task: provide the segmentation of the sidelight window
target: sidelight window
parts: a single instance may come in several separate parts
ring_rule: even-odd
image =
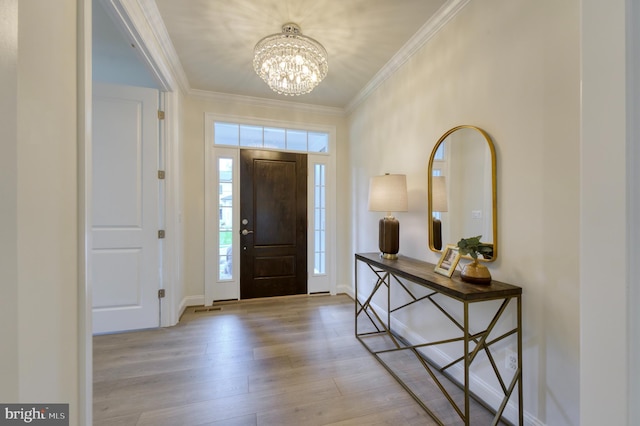
[[[219,248],[218,252],[219,258],[219,280],[229,280],[233,278],[233,232],[233,159],[220,157],[218,162],[219,199],[218,242]]]
[[[326,168],[325,164],[315,164],[314,169],[314,274],[321,275],[326,273],[326,176]]]

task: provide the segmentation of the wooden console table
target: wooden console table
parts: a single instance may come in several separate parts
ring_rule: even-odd
[[[457,271],[451,278],[435,273],[433,264],[402,256],[396,260],[382,259],[378,253],[355,254],[355,336],[412,396],[438,424],[444,425],[431,408],[418,396],[385,359],[392,353],[408,352],[415,356],[428,375],[435,383],[465,424],[470,426],[470,398],[479,399],[470,390],[470,367],[480,351],[484,351],[504,394],[503,400],[495,414],[492,425],[507,421],[502,417],[504,410],[517,386],[518,424],[523,426],[522,339],[521,288],[494,280],[488,285],[476,285],[462,282]],[[409,342],[392,327],[393,314],[420,302],[429,303],[439,312],[447,318],[460,333],[450,338],[426,342]],[[492,351],[492,345],[509,337],[517,342],[517,366],[508,384],[505,380],[506,373],[497,367]],[[422,349],[462,341],[462,351],[460,357],[446,365],[440,366],[426,356]],[[499,307],[487,325],[471,324],[469,309],[471,304],[498,300]],[[506,331],[500,331],[498,336],[490,336],[511,301],[515,301],[517,313],[517,326]],[[366,295],[359,294],[358,272],[359,262],[368,266],[363,272],[373,271],[372,277],[375,282],[371,291]],[[455,383],[464,391],[463,403],[457,403],[442,381],[442,375]],[[458,301],[463,305],[462,318],[451,311],[439,295]],[[462,381],[455,380],[451,372],[454,365],[462,366],[465,375]],[[426,295],[416,296],[406,281],[412,282],[426,289]],[[372,341],[382,338],[391,343],[383,348]],[[392,308],[392,300],[403,298],[408,301]],[[368,330],[359,332],[359,320],[363,321]],[[372,302],[375,296],[380,291],[377,307]],[[480,331],[470,331],[478,327],[487,327]],[[384,304],[386,299],[386,313],[379,305]]]

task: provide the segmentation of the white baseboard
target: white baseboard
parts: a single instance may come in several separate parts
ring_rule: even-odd
[[[200,306],[204,305],[205,297],[204,295],[197,295],[195,296],[187,296],[183,298],[179,307],[178,318],[180,318],[184,312],[185,309],[190,306]]]
[[[178,318],[180,318],[184,312],[185,309],[190,306],[203,306],[205,303],[205,295],[196,295],[194,296],[188,296],[182,299],[179,307]],[[337,287],[336,294],[344,293],[348,295],[352,298],[356,297],[350,285],[338,285]]]
[[[349,296],[353,299],[355,299],[355,294],[351,285],[337,285],[336,291],[338,295],[339,294],[343,293],[348,295]]]

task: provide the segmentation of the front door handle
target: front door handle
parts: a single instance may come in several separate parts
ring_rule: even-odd
[[[242,229],[240,233],[245,236],[254,232],[253,230]]]

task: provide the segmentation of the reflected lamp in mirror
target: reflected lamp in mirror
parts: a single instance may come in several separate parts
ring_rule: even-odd
[[[434,247],[438,250],[442,250],[442,223],[437,214],[438,213],[447,212],[448,210],[446,180],[444,176],[432,176],[432,197],[433,225],[432,229],[433,235],[433,241]]]
[[[386,212],[386,216],[379,220],[379,247],[382,257],[388,259],[397,259],[399,250],[399,222],[392,214],[392,212],[403,212],[408,210],[408,200],[405,174],[387,174],[380,176],[375,176],[370,179],[368,205],[369,211]]]

